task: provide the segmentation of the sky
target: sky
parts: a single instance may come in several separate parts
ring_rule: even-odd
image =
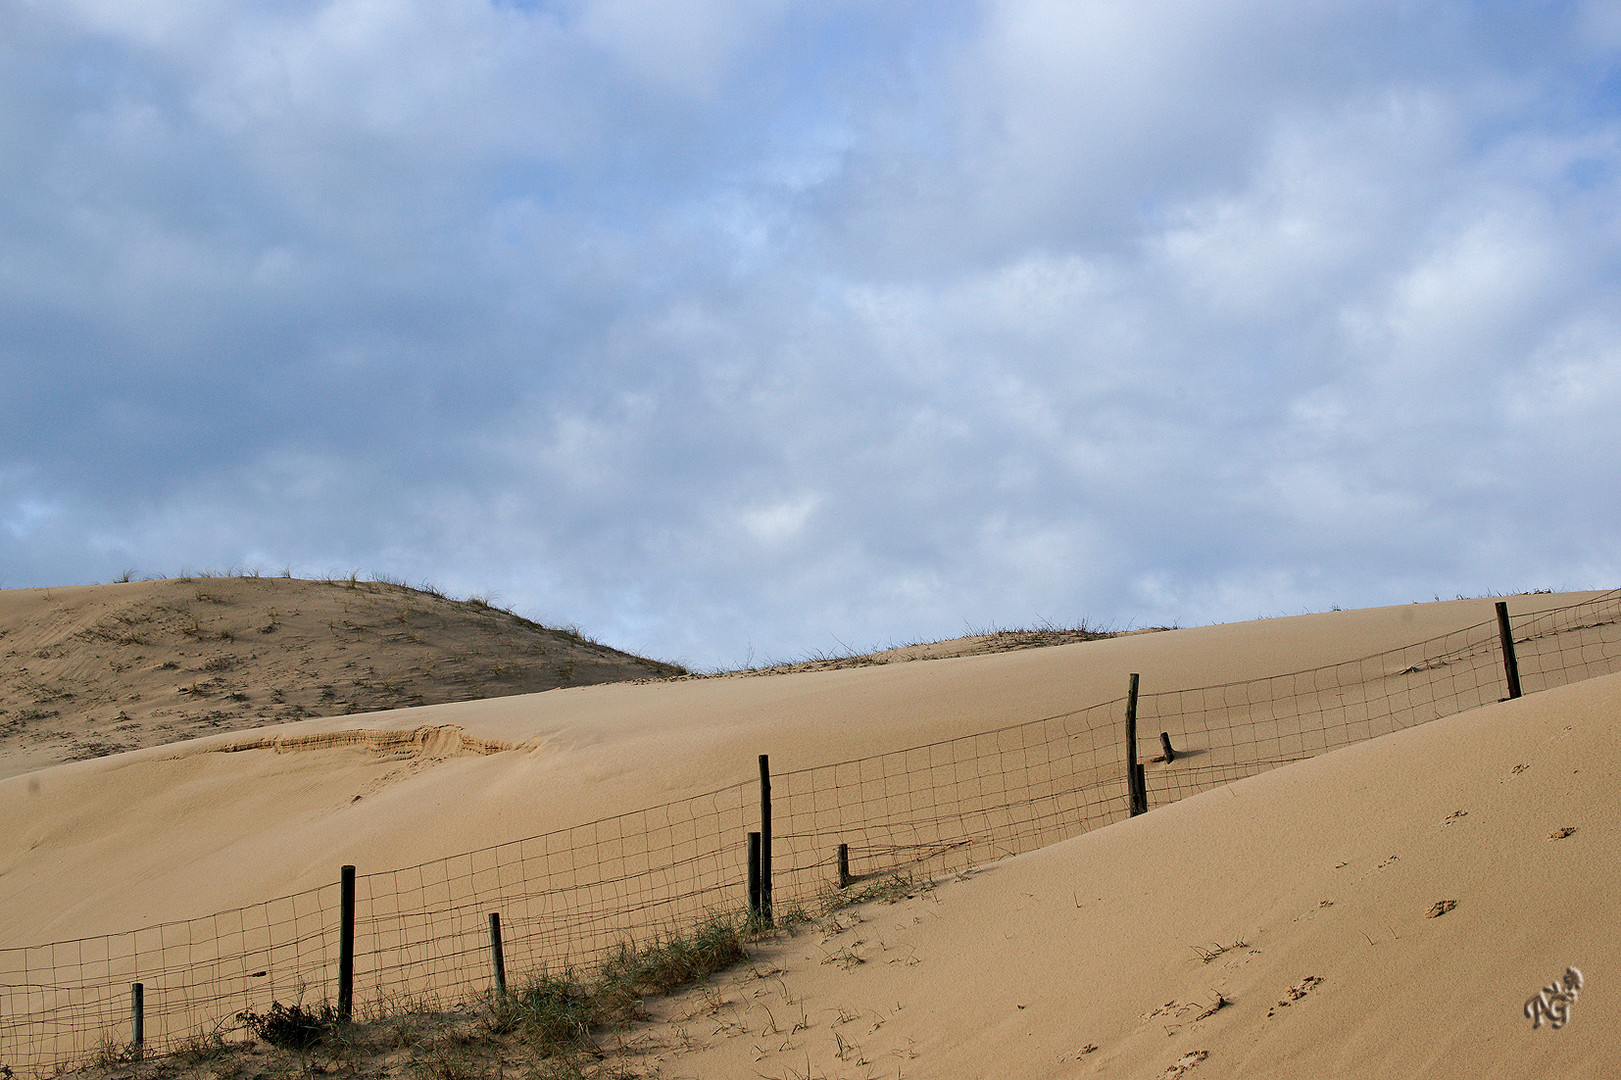
[[[1489,593],[1621,586],[1621,2],[1565,0],[814,0],[0,0],[0,588],[236,569],[425,581],[660,658],[711,669],[1028,625],[1178,626]]]

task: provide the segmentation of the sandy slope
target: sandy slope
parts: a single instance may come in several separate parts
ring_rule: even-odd
[[[1615,720],[1621,686],[1606,679],[1443,720],[1231,785],[944,885],[825,940],[793,939],[763,962],[782,974],[730,983],[719,999],[687,1000],[682,1032],[702,1053],[671,1055],[678,1029],[650,1030],[644,1044],[669,1076],[1171,1075],[1184,1059],[1207,1075],[1301,1075],[1308,1065],[1329,1075],[1536,1075],[1549,1063],[1602,1075],[1616,1025],[1602,989],[1617,951],[1598,929],[1614,921]],[[1210,685],[1368,655],[1491,618],[1490,601],[1456,601],[1146,634],[1026,651],[774,676],[610,685],[297,723],[69,764],[0,780],[0,946],[30,944],[184,918],[330,882],[340,862],[375,868],[402,866],[746,780],[764,751],[779,771],[903,747],[1053,714],[1119,696],[1131,671],[1150,688]],[[1532,1033],[1519,1007],[1571,963],[1591,979],[1569,1028]],[[1516,615],[1580,600],[1581,596],[1513,597]],[[1429,920],[1430,905],[1450,898],[1457,908]],[[1220,995],[1232,1003],[1198,1021]]]
[[[1621,916],[1621,677],[1612,676],[1423,725],[1243,781],[955,880],[899,903],[870,905],[842,916],[839,933],[805,933],[764,951],[750,971],[660,1006],[667,1020],[628,1037],[666,1077],[964,1077],[1177,1076],[1179,1066],[1200,1077],[1441,1077],[1614,1076],[1621,1070],[1621,1015],[1610,985],[1621,959],[1613,927]],[[1534,1030],[1522,1012],[1526,999],[1570,966],[1587,980],[1566,1028]],[[1429,916],[1439,900],[1456,902],[1444,915]]]
[[[479,602],[459,601],[390,583],[212,576],[94,586],[0,590],[0,776],[206,734],[305,718],[541,691],[555,687],[668,676],[678,669],[583,640],[576,634],[535,624]]]

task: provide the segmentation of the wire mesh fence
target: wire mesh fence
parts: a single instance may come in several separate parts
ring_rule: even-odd
[[[83,938],[35,947],[0,950],[0,1066],[25,1076],[46,1074],[99,1053],[115,1057],[125,1053],[131,1025],[131,984],[143,983],[146,1030],[165,1034],[154,1042],[158,1050],[173,1049],[230,1021],[238,1011],[266,1006],[273,1000],[295,1001],[326,983],[336,956],[337,930],[335,918],[337,887],[333,885],[199,918],[150,926],[130,933]]]
[[[739,912],[747,902],[746,834],[762,827],[758,787],[750,780],[698,796],[412,866],[357,876],[354,978],[360,1014],[467,1000],[492,984],[487,914],[500,912],[507,971],[516,977],[600,963],[618,949],[689,928],[709,914]],[[938,875],[1026,852],[1128,816],[1122,699],[1054,715],[883,754],[780,773],[772,778],[773,893],[776,910],[807,907],[838,887],[837,850],[844,844],[856,879],[896,872]],[[129,1053],[132,983],[143,983],[146,1052],[163,1053],[232,1027],[239,1013],[331,997],[338,950],[337,884],[213,915],[112,935],[0,951],[0,1067],[24,1078],[48,1076],[86,1060]],[[1166,732],[1177,749],[1174,762],[1144,760],[1151,805],[1160,805],[1302,758],[1491,702],[1507,695],[1496,620],[1360,659],[1242,682],[1139,694],[1140,754]],[[1529,693],[1621,669],[1621,589],[1585,602],[1518,618],[1513,635],[1523,689]]]
[[[880,755],[794,771],[773,777],[774,880],[777,900],[806,905],[837,880],[838,845],[847,845],[851,874],[860,879],[905,869],[917,873],[947,873],[1037,848],[1126,816],[1118,721],[1122,702],[1116,700],[1053,716]]]
[[[1339,663],[1247,681],[1179,690],[1142,693],[1138,701],[1139,753],[1163,731],[1170,735],[1177,759],[1170,763],[1148,758],[1147,784],[1151,805],[1161,805],[1279,765],[1507,698],[1506,660],[1495,617],[1476,624],[1403,647]],[[1576,604],[1522,616],[1514,621],[1512,636],[1522,692],[1533,692],[1621,670],[1621,589]]]
[[[710,914],[743,907],[746,883],[739,874],[752,787],[738,784],[707,794],[407,868],[357,877],[356,983],[384,1007],[393,1001],[438,1002],[464,997],[491,982],[487,915],[500,913],[506,968],[518,973],[598,964],[618,948],[690,926]]]

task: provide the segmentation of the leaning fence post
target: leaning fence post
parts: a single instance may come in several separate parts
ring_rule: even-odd
[[[1139,692],[1139,673],[1130,673],[1126,713],[1126,739],[1128,796],[1131,817],[1143,813],[1146,809],[1140,769],[1138,763],[1137,738],[1137,708]]]
[[[1510,700],[1521,696],[1521,687],[1512,632],[1506,601],[1499,601],[1495,604],[1501,645]]]
[[[1175,759],[1175,752],[1172,746],[1168,732],[1161,732],[1160,737],[1164,754],[1164,759],[1166,763],[1172,763]]]
[[[138,1060],[142,1055],[144,1042],[144,983],[136,982],[131,985],[131,1003],[132,1047],[134,1055]]]
[[[352,1014],[353,988],[355,901],[355,865],[343,865],[340,874],[340,913],[338,971],[338,998],[337,1011],[341,1022],[348,1022]]]
[[[851,877],[849,867],[849,853],[847,843],[838,844],[837,858],[838,887],[842,890],[848,887],[851,882]]]
[[[771,809],[771,785],[768,754],[759,754],[761,827],[760,834],[760,895],[759,916],[766,925],[773,925],[772,840]]]
[[[488,917],[491,953],[496,991],[503,996],[507,993],[506,979],[499,913],[491,912]]]
[[[760,920],[762,916],[761,903],[761,832],[751,831],[747,833],[748,887],[748,908],[751,919]]]

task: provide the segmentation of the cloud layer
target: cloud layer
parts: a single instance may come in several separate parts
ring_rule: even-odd
[[[0,566],[6,587],[105,580],[120,572],[255,565],[307,574],[370,571],[496,594],[530,616],[578,623],[613,643],[704,666],[1030,622],[1187,623],[1493,590],[1621,585],[1614,541],[1621,518],[1621,6],[1611,3],[988,2],[935,4],[300,0],[235,4],[20,0],[0,9]]]

